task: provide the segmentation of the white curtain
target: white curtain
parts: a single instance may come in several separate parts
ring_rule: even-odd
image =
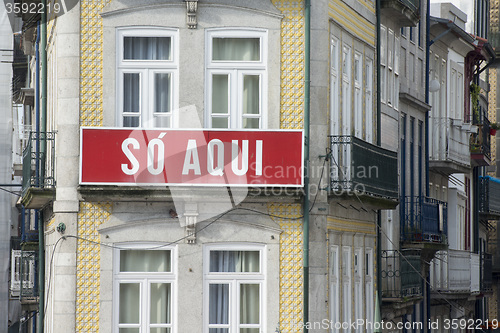
[[[239,273],[260,272],[260,255],[259,251],[210,251],[210,272],[230,272]],[[260,284],[241,284],[238,288],[238,298],[232,297],[240,306],[240,324],[260,324]],[[229,324],[229,283],[225,284],[210,284],[209,289],[209,324]],[[211,328],[209,333],[227,333],[229,330],[222,328]],[[241,328],[240,332],[250,333],[259,332],[259,328]]]
[[[121,283],[119,287],[119,324],[139,324],[140,312],[140,283]]]
[[[260,115],[260,75],[244,75],[243,78],[243,128],[259,128],[259,118],[255,118],[245,117],[247,115]]]
[[[170,122],[171,102],[171,73],[154,73],[154,90],[155,98],[154,102],[155,108],[154,107],[155,117],[155,127],[170,127]]]
[[[171,37],[124,37],[124,60],[171,60]]]
[[[213,38],[212,51],[212,61],[260,61],[260,38]]]
[[[171,324],[171,284],[167,283],[150,283],[150,324]]]
[[[170,250],[122,250],[120,253],[120,272],[171,272],[171,255]]]
[[[140,101],[140,73],[123,73],[123,87],[124,91],[123,96],[123,113],[135,113],[138,115],[128,115],[124,116],[123,122],[123,126],[128,127],[139,127]]]
[[[212,77],[212,113],[228,115],[224,116],[212,117],[212,128],[228,128],[229,126],[228,122],[229,104],[229,74],[213,74]]]

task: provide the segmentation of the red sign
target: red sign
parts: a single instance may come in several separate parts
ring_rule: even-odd
[[[243,186],[303,186],[303,131],[294,130],[185,130],[159,129],[152,130],[115,128],[81,128],[80,184],[123,185],[160,185]]]

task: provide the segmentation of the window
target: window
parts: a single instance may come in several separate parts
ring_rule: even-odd
[[[380,88],[381,100],[384,104],[386,102],[387,80],[387,62],[386,58],[387,50],[387,30],[385,26],[381,26],[380,31],[381,35],[380,46],[380,83]]]
[[[330,132],[331,135],[340,135],[340,110],[339,108],[341,99],[339,95],[339,89],[340,83],[339,78],[339,41],[335,38],[331,38],[331,55],[330,59],[331,63],[330,80],[330,103],[331,111],[330,118],[331,116],[330,123],[331,127]]]
[[[266,127],[267,83],[267,32],[260,30],[213,30],[208,32],[207,51],[207,77],[206,108],[207,112],[206,123],[207,127],[216,128],[250,128],[257,129]]]
[[[354,61],[354,106],[355,128],[355,136],[359,138],[363,137],[363,121],[362,98],[362,71],[363,67],[362,62],[362,56],[360,52],[355,52]]]
[[[365,109],[366,125],[365,123],[366,131],[366,141],[373,144],[373,108],[374,110],[373,103],[373,60],[367,58],[365,61],[366,65],[365,76],[366,74],[365,85]]]
[[[175,333],[174,326],[175,311],[174,307],[175,301],[176,263],[174,259],[175,248],[167,248],[163,247],[157,250],[148,250],[135,247],[128,249],[116,250],[115,257],[114,299],[118,301],[114,304],[114,333]]]
[[[204,254],[204,291],[204,333],[256,333],[265,332],[265,315],[264,303],[266,299],[264,287],[265,276],[264,267],[265,260],[264,255],[264,246],[248,245],[243,246],[233,245],[218,246],[212,245],[206,247]]]
[[[374,296],[373,265],[373,249],[369,248],[365,248],[365,299],[365,312],[366,310],[365,317],[368,322],[374,322]],[[370,332],[374,332],[372,328],[371,328],[366,331]]]
[[[336,323],[341,322],[340,317],[340,306],[339,283],[339,253],[338,246],[331,246],[330,265],[330,318],[332,323]],[[340,330],[333,325],[332,332],[339,332]]]
[[[342,251],[342,275],[343,293],[342,297],[343,311],[343,321],[348,323],[353,321],[351,317],[352,313],[351,309],[352,303],[352,299],[351,294],[352,282],[351,259],[351,247],[347,246],[343,246]],[[345,332],[351,332],[350,327]]]
[[[176,127],[177,121],[173,111],[177,108],[178,62],[177,30],[150,28],[136,28],[134,29],[118,29],[118,46],[117,97],[118,113],[117,122],[118,126],[151,128],[162,127],[167,128]]]
[[[350,46],[344,45],[342,55],[342,103],[343,135],[351,135],[351,96],[351,51]]]
[[[354,299],[355,321],[364,319],[363,314],[363,306],[364,302],[363,297],[363,256],[362,252],[363,252],[361,248],[356,248],[354,251]],[[356,327],[356,332],[362,332],[361,326]]]
[[[21,280],[21,250],[12,250],[11,255],[11,274],[10,287],[11,295],[14,297],[18,297],[20,292]]]

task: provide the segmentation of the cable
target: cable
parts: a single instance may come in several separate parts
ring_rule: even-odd
[[[49,274],[48,281],[47,294],[46,292],[47,297],[44,310],[44,319],[45,319],[47,307],[48,307],[49,294],[51,285],[52,265],[54,257],[57,247],[58,243],[62,240],[65,240],[65,236],[62,236],[62,237],[58,239],[54,245],[54,248],[52,253],[51,258],[49,265]]]
[[[22,195],[18,193],[8,190],[2,187],[0,187],[0,190],[4,191],[11,194],[15,195],[19,197],[22,197]]]
[[[325,168],[326,163],[328,160],[328,158],[326,156],[325,159],[324,159],[321,173],[320,178],[318,182],[317,191],[312,204],[309,210],[309,212],[311,212],[315,205],[317,198],[318,195],[320,190],[321,183],[323,176]],[[328,157],[328,154],[332,154],[330,153],[327,154]]]

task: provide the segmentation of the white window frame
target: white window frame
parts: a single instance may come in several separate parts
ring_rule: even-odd
[[[346,136],[350,136],[352,127],[351,122],[351,104],[352,96],[351,79],[352,81],[351,72],[352,72],[351,67],[352,59],[351,48],[348,44],[344,44],[342,50],[342,128],[343,126],[342,134]]]
[[[116,34],[116,59],[117,63],[116,86],[116,103],[117,107],[116,118],[116,126],[123,127],[124,108],[123,97],[124,82],[123,78],[123,74],[128,73],[138,73],[140,76],[139,128],[155,128],[154,119],[154,89],[150,88],[154,83],[154,74],[159,73],[171,73],[171,78],[170,115],[163,113],[160,115],[170,117],[170,128],[176,128],[179,124],[178,104],[179,94],[178,88],[179,84],[179,35],[177,29],[154,27],[128,27],[124,28],[118,28]],[[170,60],[125,60],[123,54],[125,37],[167,37],[171,38],[171,46],[172,54]]]
[[[354,311],[355,309],[354,318],[355,321],[364,319],[363,312],[363,303],[364,305],[363,296],[363,283],[364,261],[364,254],[362,248],[354,248],[354,263],[353,261],[354,270]],[[356,332],[362,333],[362,329],[361,325],[356,327]]]
[[[348,246],[343,246],[342,249],[342,302],[343,306],[342,313],[342,321],[348,323],[353,321],[352,314],[352,247]],[[350,333],[351,331],[350,327],[346,329],[346,333]]]
[[[20,292],[21,284],[21,250],[12,250],[11,253],[11,278],[10,285],[11,295],[14,296],[19,296]]]
[[[380,41],[380,67],[381,65],[380,72],[381,76],[380,91],[381,102],[385,104],[387,97],[386,98],[387,90],[387,54],[386,56],[387,50],[387,28],[381,24],[380,31],[381,36]]]
[[[145,288],[149,288],[151,283],[170,283],[171,287],[171,310],[172,308],[171,318],[170,333],[177,333],[177,284],[178,258],[176,246],[161,246],[161,244],[151,243],[143,243],[141,244],[120,244],[114,249],[113,272],[113,333],[119,333],[119,288],[121,283],[140,283],[140,288],[141,298],[139,332],[144,333],[149,332],[149,306],[150,295]],[[160,250],[169,250],[171,257],[171,272],[120,272],[120,250],[149,250],[153,251]],[[127,327],[127,324],[122,324],[122,327]]]
[[[354,58],[354,71],[353,75],[354,87],[354,118],[355,126],[354,130],[355,136],[362,139],[363,137],[363,102],[362,89],[363,67],[363,59],[362,55],[359,51],[355,51]]]
[[[267,129],[268,84],[268,35],[267,30],[263,29],[235,28],[218,28],[206,30],[206,52],[205,56],[206,66],[205,83],[206,81],[205,96],[205,127],[212,128],[212,74],[225,74],[229,75],[229,112],[228,129],[239,129],[243,127],[243,118],[260,118],[260,124],[259,129]],[[216,61],[212,59],[213,49],[212,39],[221,37],[228,38],[260,38],[260,59],[257,61]],[[260,99],[259,104],[260,116],[244,116],[242,108],[243,92],[243,74],[259,75],[260,79]]]
[[[365,251],[364,273],[365,287],[365,317],[368,322],[374,322],[374,280],[373,276],[374,268],[373,264],[374,260],[373,255],[373,249],[366,246]],[[368,333],[373,333],[373,327],[371,328],[367,328]]]
[[[239,294],[238,287],[242,284],[258,284],[260,288],[259,302],[260,322],[257,327],[257,325],[248,324],[243,327],[254,328],[259,328],[261,333],[267,333],[266,300],[267,300],[266,279],[266,261],[266,246],[261,244],[243,243],[227,243],[223,244],[212,244],[204,245],[203,250],[203,270],[204,274],[203,285],[203,333],[209,333],[209,284],[229,284],[229,320],[228,329],[229,333],[239,332],[240,327]],[[259,272],[237,273],[239,272],[210,272],[210,251],[259,251],[259,262],[260,268]]]
[[[339,264],[339,247],[333,244],[330,251],[330,315],[331,323],[341,323],[340,310],[341,299],[340,296],[340,287]],[[334,333],[340,332],[340,329],[335,327],[335,325],[331,325],[331,332]]]
[[[373,144],[373,118],[374,114],[373,109],[374,111],[373,100],[373,60],[367,57],[365,60],[365,105],[365,133],[366,141]]]
[[[340,82],[340,69],[339,65],[340,53],[340,44],[338,39],[334,37],[331,38],[330,51],[331,52],[330,59],[330,125],[330,135],[339,135],[341,127],[340,126],[340,100],[341,100],[339,92]]]

